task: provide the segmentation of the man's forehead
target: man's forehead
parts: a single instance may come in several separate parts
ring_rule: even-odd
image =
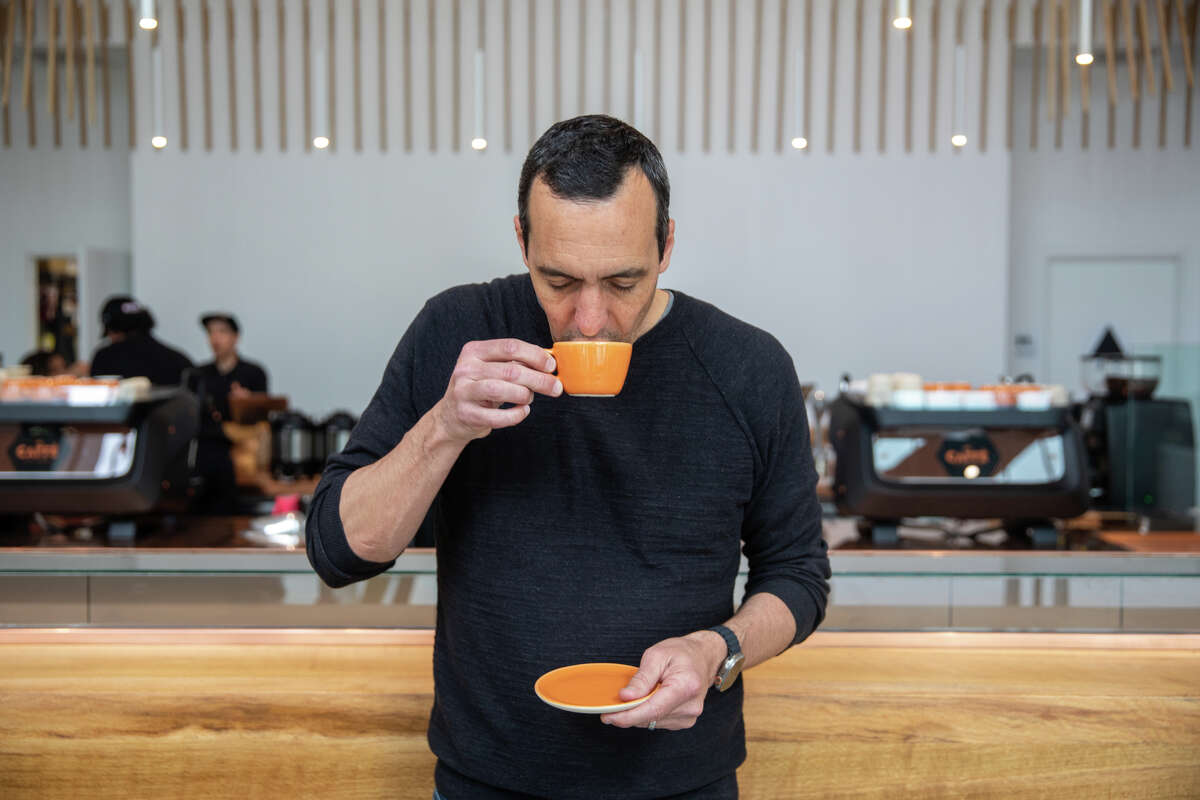
[[[613,194],[606,198],[566,198],[556,194],[542,175],[538,175],[533,182],[530,191],[530,209],[532,214],[535,206],[552,206],[560,210],[566,210],[571,205],[583,211],[600,207],[614,205],[629,206],[632,210],[648,204],[656,215],[657,204],[653,188],[642,170],[633,165],[627,169],[623,178]]]

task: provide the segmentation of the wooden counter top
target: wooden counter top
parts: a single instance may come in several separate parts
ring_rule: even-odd
[[[1200,533],[1187,531],[1179,532],[1156,531],[1144,534],[1126,531],[1104,531],[1097,534],[1099,538],[1128,552],[1145,553],[1200,553]]]
[[[915,633],[847,634],[817,632],[808,642],[745,674],[749,758],[739,773],[743,798],[1026,797],[1200,797],[1200,636]],[[140,631],[49,629],[0,632],[0,797],[284,797],[429,798],[434,762],[424,738],[432,694],[429,631]]]

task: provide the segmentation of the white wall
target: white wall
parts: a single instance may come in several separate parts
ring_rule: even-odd
[[[244,321],[243,351],[267,364],[277,387],[310,413],[365,405],[397,340],[427,297],[448,286],[518,271],[522,268],[511,225],[519,160],[441,156],[410,160],[369,157],[295,161],[271,156],[220,160],[141,154],[134,158],[135,293],[156,311],[162,335],[199,357],[205,346],[197,316],[210,308],[230,308]],[[699,296],[775,333],[793,353],[800,376],[832,387],[842,371],[910,369],[929,375],[992,381],[1003,363],[1006,173],[1004,158],[823,159],[793,160],[669,156],[678,225],[676,253],[662,284]]]
[[[677,63],[681,2],[663,1],[662,94],[652,80],[653,3],[638,4],[638,42],[647,53],[646,130],[658,136],[673,178],[681,243],[665,284],[708,298],[777,334],[795,354],[801,374],[831,387],[842,370],[915,369],[930,376],[990,380],[1000,371],[1037,371],[1041,361],[1012,353],[1012,335],[1026,332],[1040,343],[1045,265],[1051,257],[1105,254],[1176,254],[1184,265],[1183,310],[1200,301],[1195,224],[1199,149],[1182,150],[1182,93],[1170,99],[1168,148],[1157,150],[1157,100],[1144,103],[1142,149],[1132,151],[1124,70],[1117,150],[1104,148],[1103,59],[1093,73],[1092,150],[1079,149],[1078,86],[1061,151],[1051,150],[1052,125],[1041,119],[1041,150],[1028,152],[1028,60],[1017,61],[1014,154],[1003,152],[1004,29],[1002,4],[993,4],[989,153],[978,153],[980,5],[967,6],[969,147],[959,155],[948,152],[954,4],[942,3],[937,153],[927,153],[929,1],[915,3],[914,154],[902,153],[903,52],[901,34],[889,39],[887,154],[876,153],[878,3],[866,2],[863,65],[863,153],[851,153],[853,6],[840,4],[835,152],[825,143],[830,0],[814,0],[811,151],[774,153],[779,0],[765,1],[758,153],[751,153],[754,3],[738,4],[734,147],[727,151],[729,61],[726,0],[713,1],[713,51],[704,54],[702,5],[688,6],[686,86]],[[363,3],[364,153],[353,152],[350,3],[338,1],[337,153],[303,153],[299,2],[287,2],[288,150],[279,153],[274,4],[263,4],[263,153],[253,152],[248,5],[237,4],[239,151],[229,152],[223,6],[211,2],[215,151],[203,150],[197,1],[185,0],[191,148],[180,153],[173,3],[162,4],[169,150],[150,151],[150,80],[138,73],[138,149],[130,162],[123,148],[99,151],[95,129],[88,154],[77,153],[77,130],[66,123],[62,151],[48,148],[49,118],[39,103],[39,149],[27,153],[20,111],[13,116],[14,149],[0,153],[1,345],[10,361],[32,346],[32,278],[24,254],[73,250],[81,244],[134,248],[136,288],[160,315],[162,333],[202,360],[207,350],[194,318],[206,307],[229,307],[244,317],[246,353],[268,363],[280,387],[310,411],[362,406],[396,338],[426,297],[446,286],[520,269],[509,228],[519,164],[530,137],[560,114],[600,109],[602,92],[602,2],[563,0],[563,98],[554,100],[551,3],[539,3],[533,119],[530,123],[526,0],[512,2],[512,149],[503,148],[501,3],[487,3],[488,152],[478,156],[464,147],[470,134],[476,4],[463,2],[459,148],[451,142],[451,4],[437,3],[436,140],[430,140],[427,3],[412,2],[412,152],[404,152],[400,49],[402,3],[388,4],[389,151],[378,149],[375,4]],[[628,117],[629,6],[614,1],[610,111]],[[704,59],[712,69],[711,153],[700,153]],[[587,11],[586,94],[578,96],[575,40],[581,7]],[[792,135],[796,89],[789,55],[784,75],[784,140]],[[118,67],[113,78],[115,140],[125,141],[123,83]],[[1031,3],[1019,3],[1017,40],[1026,44],[1031,34]],[[788,22],[789,50],[802,41],[803,21],[793,1]],[[148,64],[149,37],[139,33],[134,57]],[[678,140],[678,94],[685,97],[683,147]],[[313,41],[325,41],[324,15],[314,15]],[[340,374],[328,382],[313,361],[335,365]],[[1199,320],[1184,313],[1185,335],[1196,339]]]
[[[662,89],[652,82],[653,2],[638,2],[638,47],[646,50],[646,132],[657,137],[672,177],[679,246],[664,285],[697,295],[775,333],[793,353],[800,376],[832,389],[842,371],[913,370],[934,378],[991,381],[1001,372],[1040,371],[1046,265],[1055,257],[1166,255],[1179,259],[1184,277],[1178,300],[1184,340],[1199,341],[1200,253],[1200,117],[1191,150],[1182,148],[1183,91],[1170,97],[1167,148],[1157,148],[1158,100],[1144,101],[1141,150],[1131,149],[1127,75],[1121,68],[1118,147],[1106,149],[1103,58],[1093,72],[1091,150],[1081,150],[1077,84],[1060,151],[1042,111],[1039,150],[1028,151],[1030,73],[1027,52],[1016,62],[1014,152],[1004,152],[1005,4],[993,5],[988,153],[978,152],[981,3],[967,4],[969,147],[954,155],[949,149],[954,3],[942,2],[937,152],[928,153],[930,0],[915,0],[914,153],[903,153],[903,34],[889,36],[887,153],[877,153],[878,21],[886,0],[865,3],[861,153],[852,153],[854,6],[839,3],[834,152],[825,141],[830,0],[814,0],[811,151],[775,153],[779,0],[765,0],[762,47],[753,41],[755,3],[737,3],[736,85],[729,104],[728,0],[713,0],[713,50],[704,53],[702,3],[688,4],[686,70],[678,68],[681,0],[663,0]],[[534,98],[529,98],[527,0],[512,0],[512,147],[504,147],[501,3],[487,3],[487,153],[470,153],[476,3],[462,2],[460,141],[452,142],[452,15],[449,0],[437,2],[435,139],[430,139],[427,3],[412,0],[412,150],[404,149],[400,1],[387,4],[389,150],[381,153],[378,137],[375,3],[362,3],[364,153],[352,148],[351,3],[337,0],[337,151],[324,155],[303,152],[299,0],[287,0],[287,152],[279,151],[274,3],[262,3],[263,152],[254,152],[248,4],[236,3],[239,150],[230,152],[223,4],[211,2],[214,150],[203,149],[198,2],[186,0],[190,149],[181,153],[173,3],[162,3],[168,151],[150,151],[149,36],[136,39],[138,150],[126,151],[124,75],[117,57],[112,78],[114,150],[102,150],[94,127],[88,151],[79,151],[77,126],[64,122],[62,150],[52,149],[43,72],[36,76],[38,149],[28,151],[22,111],[12,113],[13,148],[0,151],[0,347],[9,363],[33,346],[33,282],[28,257],[93,246],[133,250],[135,291],[159,315],[161,335],[202,361],[208,352],[196,318],[204,309],[229,308],[244,321],[243,351],[268,366],[276,388],[313,415],[366,404],[394,344],[426,298],[445,287],[521,269],[511,230],[519,165],[529,142],[556,116],[604,110],[628,119],[629,5],[613,0],[611,106],[603,106],[602,8],[600,0],[562,0],[562,100],[554,99],[552,3],[538,2]],[[785,143],[795,132],[796,81],[788,55],[782,95]],[[703,65],[711,60],[711,152],[701,152]],[[577,26],[581,7],[588,15],[585,96],[578,96]],[[757,53],[762,59],[757,148],[752,147],[752,74]],[[1032,2],[1018,3],[1018,44],[1030,41]],[[799,3],[790,4],[788,49],[803,41]],[[1025,359],[1011,347],[1019,332],[1034,337],[1036,355]],[[324,42],[325,16],[316,14],[312,39]],[[734,119],[733,147],[727,148],[727,120]],[[682,92],[684,142],[678,140]]]
[[[476,3],[462,4],[461,141],[454,152],[450,114],[452,18],[449,3],[437,4],[437,140],[430,140],[427,3],[413,3],[413,152],[403,152],[399,4],[389,5],[389,152],[379,150],[374,3],[363,3],[364,153],[353,151],[350,3],[337,3],[338,67],[336,153],[303,153],[299,43],[289,37],[288,151],[279,153],[275,36],[263,34],[264,153],[250,147],[252,110],[248,81],[238,91],[240,150],[229,153],[224,36],[212,38],[216,149],[204,153],[195,91],[190,92],[190,152],[138,150],[132,161],[135,291],[158,313],[161,333],[200,359],[206,348],[196,317],[208,308],[230,308],[244,321],[243,351],[269,367],[276,387],[309,413],[364,407],[398,338],[427,297],[448,286],[521,270],[511,228],[520,163],[532,138],[554,120],[552,4],[539,2],[534,122],[530,124],[527,2],[512,2],[513,151],[503,149],[502,3],[488,3],[487,153],[470,152]],[[913,152],[903,154],[903,34],[890,32],[886,155],[877,148],[878,39],[883,3],[867,3],[862,100],[862,153],[852,152],[854,5],[839,3],[834,152],[825,141],[830,2],[814,1],[811,152],[775,152],[779,1],[764,2],[758,148],[751,147],[754,3],[738,3],[734,149],[727,149],[729,59],[726,2],[713,2],[711,153],[702,153],[703,4],[689,4],[687,73],[681,89],[679,64],[680,2],[663,2],[662,94],[652,81],[653,3],[639,2],[638,47],[646,49],[646,132],[658,136],[673,183],[672,213],[679,225],[676,256],[663,284],[697,295],[775,333],[793,353],[801,377],[832,388],[843,371],[915,370],[934,377],[992,381],[1003,368],[1007,280],[1008,155],[998,149],[1003,122],[992,113],[990,152],[949,152],[953,6],[943,2],[937,152],[928,153],[928,26],[917,31]],[[579,2],[563,1],[562,116],[602,109],[602,2],[587,2],[587,80],[583,99],[577,94]],[[614,1],[611,112],[628,118],[629,6]],[[794,134],[795,77],[789,53],[784,69],[784,142]],[[992,48],[990,99],[995,109],[1003,96],[1003,48]],[[790,4],[788,51],[803,39],[800,3]],[[163,37],[167,87],[176,85],[174,39]],[[189,86],[200,72],[199,46],[188,39]],[[981,48],[970,49],[970,85],[978,86]],[[288,37],[298,36],[298,4],[288,4]],[[982,19],[975,8],[967,20],[968,36],[978,39]],[[684,145],[679,149],[678,95],[684,93]],[[320,14],[313,27],[314,41],[325,41],[325,21]],[[238,36],[239,64],[249,58],[248,41]],[[264,30],[273,32],[273,8],[264,4]],[[972,93],[967,118],[978,119],[978,91]],[[168,129],[178,121],[177,108],[168,96]],[[223,31],[223,11],[214,5],[214,30]]]
[[[1132,149],[1134,111],[1128,96],[1128,77],[1122,60],[1118,71],[1119,99],[1116,114],[1116,148],[1107,146],[1107,86],[1103,62],[1093,73],[1090,149],[1081,147],[1082,120],[1076,83],[1071,111],[1064,122],[1062,150],[1053,148],[1053,126],[1046,120],[1044,104],[1039,124],[1039,148],[1029,149],[1030,64],[1023,58],[1018,65],[1016,81],[1016,147],[1012,155],[1011,232],[1011,309],[1010,364],[1014,372],[1043,372],[1047,321],[1046,293],[1048,264],[1055,258],[1141,258],[1178,260],[1181,278],[1177,312],[1180,323],[1180,343],[1200,341],[1200,250],[1200,112],[1194,108],[1192,149],[1183,146],[1186,95],[1180,86],[1168,96],[1166,148],[1159,148],[1159,96],[1142,97],[1141,149]],[[1022,333],[1033,338],[1033,352],[1019,352],[1012,345],[1013,337]],[[1182,58],[1178,50],[1173,55],[1177,81],[1182,84]]]
[[[35,102],[36,148],[29,149],[27,120],[19,105],[19,71],[14,70],[14,108],[10,112],[12,148],[0,151],[0,348],[5,364],[15,363],[36,345],[36,301],[33,256],[74,255],[87,246],[129,251],[130,245],[130,178],[125,97],[123,59],[115,52],[110,63],[113,148],[103,148],[101,117],[89,129],[87,149],[80,147],[78,114],[74,123],[66,119],[65,104],[62,111],[61,149],[53,146],[53,120],[46,107],[47,83],[44,57],[34,71],[33,94]],[[98,308],[84,310],[83,323],[98,328]]]
[[[242,353],[268,367],[274,390],[290,394],[295,405],[313,414],[344,406],[357,411],[364,407],[397,340],[427,297],[447,286],[510,272],[520,264],[511,235],[511,218],[495,211],[515,205],[513,164],[498,159],[466,161],[457,158],[300,160],[272,156],[212,159],[140,154],[134,160],[134,220],[135,294],[154,309],[162,337],[207,360],[207,344],[197,319],[203,310],[229,309],[242,321]]]

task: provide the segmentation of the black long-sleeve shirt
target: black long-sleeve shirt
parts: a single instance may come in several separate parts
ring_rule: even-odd
[[[635,342],[625,389],[615,399],[537,396],[525,421],[467,445],[428,513],[438,541],[438,609],[434,656],[435,700],[429,728],[430,746],[439,759],[438,788],[450,798],[482,796],[480,784],[541,797],[658,797],[689,791],[733,772],[745,757],[741,680],[725,693],[710,691],[697,725],[686,731],[619,729],[544,705],[533,693],[534,680],[549,669],[590,660],[638,664],[643,651],[657,642],[722,623],[731,616],[740,545],[751,566],[746,593],[770,592],[780,598],[795,616],[797,643],[823,619],[830,575],[815,489],[816,480],[801,392],[790,356],[773,337],[677,291],[673,307],[659,323]],[[362,560],[349,548],[338,512],[342,487],[351,471],[380,459],[443,395],[461,348],[467,341],[512,337],[549,347],[552,336],[527,274],[444,291],[425,306],[395,349],[379,388],[342,453],[330,460],[314,498],[307,529],[309,559],[324,581],[336,587],[377,574],[391,565]]]
[[[144,376],[155,386],[172,386],[180,384],[184,372],[193,366],[187,355],[164,344],[148,332],[133,332],[120,341],[113,342],[97,350],[94,354],[90,369],[92,376],[113,375],[125,378]]]
[[[228,372],[222,374],[215,361],[206,363],[193,370],[188,380],[189,387],[200,397],[202,403],[200,437],[228,444],[228,440],[223,431],[222,424],[231,420],[229,397],[234,383],[251,392],[266,392],[268,388],[268,378],[264,369],[256,363],[239,358],[234,367]]]

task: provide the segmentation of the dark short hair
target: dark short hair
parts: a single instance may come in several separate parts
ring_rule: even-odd
[[[210,312],[201,316],[200,321],[202,326],[207,330],[210,323],[215,322],[220,322],[226,325],[236,334],[240,334],[240,327],[236,319],[232,314],[224,312]]]
[[[49,351],[39,350],[27,354],[20,362],[22,365],[30,367],[31,374],[35,376],[50,376],[50,360],[55,354]]]
[[[659,151],[649,139],[630,125],[607,115],[584,115],[556,123],[541,136],[529,151],[521,172],[518,191],[518,214],[526,250],[530,234],[528,209],[530,189],[535,179],[540,177],[556,197],[572,200],[605,200],[613,196],[631,168],[638,167],[650,182],[657,201],[656,235],[660,259],[664,256],[668,232],[670,186],[665,166]]]
[[[149,310],[131,297],[126,295],[116,295],[108,298],[102,307],[100,318],[104,334],[108,336],[109,332],[125,333],[142,332],[151,330],[155,324],[155,320]]]

